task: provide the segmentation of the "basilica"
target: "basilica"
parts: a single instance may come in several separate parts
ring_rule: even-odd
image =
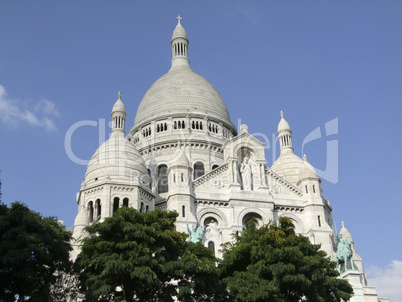
[[[311,243],[318,244],[335,261],[337,250],[337,238],[332,217],[332,205],[324,198],[320,179],[306,157],[296,155],[292,146],[292,130],[283,112],[279,113],[277,133],[280,146],[280,155],[271,167],[267,166],[264,143],[248,133],[247,125],[242,124],[238,130],[231,121],[225,102],[215,88],[204,78],[191,70],[188,52],[189,40],[178,16],[178,23],[173,32],[171,40],[172,57],[170,70],[156,81],[146,92],[140,103],[131,129],[126,128],[126,111],[120,92],[111,112],[112,126],[110,138],[98,148],[89,162],[83,182],[77,196],[78,211],[73,229],[73,259],[79,254],[79,240],[85,235],[84,228],[94,222],[110,217],[119,207],[128,206],[143,212],[159,208],[163,210],[175,211],[179,214],[176,224],[177,230],[190,233],[190,240],[201,240],[204,245],[212,249],[217,257],[221,256],[220,245],[231,240],[233,233],[240,233],[247,227],[249,220],[254,220],[258,226],[285,216],[292,220],[297,232],[310,238]],[[353,253],[350,267],[344,267],[341,277],[349,280],[354,289],[355,295],[351,301],[380,301],[374,288],[367,285],[361,259],[355,251],[352,237],[343,225],[340,237],[349,238]]]

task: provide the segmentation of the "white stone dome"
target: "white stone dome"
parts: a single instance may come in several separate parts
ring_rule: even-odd
[[[342,228],[339,233],[340,234],[342,235],[342,239],[343,237],[344,239],[348,237],[350,237],[350,238],[353,243],[353,238],[351,234],[347,228],[345,226],[343,220],[342,223]]]
[[[112,133],[111,137],[99,147],[92,157],[88,165],[85,177],[85,183],[87,184],[93,181],[107,179],[109,178],[113,181],[117,180],[120,181],[126,180],[127,181],[133,181],[137,178],[144,180],[143,178],[147,176],[147,171],[145,163],[138,150],[120,133]]]
[[[189,167],[190,165],[189,161],[186,155],[184,150],[179,149],[176,153],[177,155],[177,162],[176,160],[173,164],[173,166],[185,167]]]
[[[90,223],[89,217],[88,216],[84,208],[80,209],[76,217],[74,224],[74,228],[79,227],[84,227],[89,225]]]
[[[187,34],[183,26],[182,26],[179,22],[173,32],[172,36],[172,40],[174,40],[176,38],[184,38],[188,40]]]
[[[288,181],[293,184],[297,184],[299,180],[299,175],[301,167],[304,166],[303,160],[292,152],[285,153],[281,153],[279,157],[273,164],[271,168],[273,171],[282,176]]]
[[[291,129],[289,123],[284,119],[284,115],[282,111],[281,112],[281,119],[278,125],[277,133],[278,131],[278,133],[282,131],[291,131]]]
[[[312,165],[305,159],[303,162],[303,164],[300,169],[299,176],[299,180],[307,179],[309,178],[313,178],[317,179],[318,177],[316,171]]]
[[[199,115],[201,118],[207,116],[212,119],[215,119],[227,125],[231,128],[234,128],[231,122],[228,110],[223,100],[215,88],[204,78],[196,73],[189,67],[189,66],[181,65],[170,68],[170,71],[157,80],[149,89],[144,96],[138,108],[135,119],[134,128],[148,122],[176,115]]]
[[[123,112],[125,113],[126,111],[124,103],[122,102],[120,98],[119,98],[114,105],[112,110],[112,114],[114,112]]]

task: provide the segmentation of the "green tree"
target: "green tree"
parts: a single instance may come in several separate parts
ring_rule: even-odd
[[[173,296],[178,296],[180,300],[187,301],[189,291],[197,297],[206,298],[212,284],[218,277],[215,259],[211,251],[199,244],[191,244],[186,242],[187,235],[176,231],[174,223],[178,214],[174,212],[169,212],[158,210],[142,213],[132,208],[122,207],[112,217],[106,218],[102,223],[95,223],[85,229],[91,235],[83,240],[82,250],[76,261],[77,268],[80,272],[81,284],[81,289],[87,301],[173,301]]]
[[[273,222],[258,229],[254,224],[250,223],[248,229],[244,231],[242,235],[235,236],[235,241],[224,246],[223,251],[223,259],[221,263],[221,274],[230,296],[231,301],[251,301],[255,302],[266,301],[286,302],[311,301],[318,302],[347,301],[351,298],[353,291],[349,283],[345,280],[337,278],[339,275],[335,268],[335,263],[330,260],[326,253],[320,250],[320,246],[311,244],[307,237],[295,234],[294,226],[289,218],[281,217],[277,227]]]
[[[215,258],[211,249],[205,247],[200,243],[186,243],[184,253],[180,259],[180,269],[177,273],[178,283],[178,300],[186,302],[201,301],[225,301],[226,292],[223,284],[220,279],[219,272],[217,265],[217,259]]]
[[[15,202],[8,208],[5,204],[0,204],[0,301],[52,301],[51,292],[58,281],[58,276],[65,272],[69,271],[71,267],[71,263],[69,259],[71,233],[53,217],[42,217],[39,213],[32,211],[25,205],[19,202]]]

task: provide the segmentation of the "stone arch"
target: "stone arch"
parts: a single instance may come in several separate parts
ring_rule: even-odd
[[[169,188],[168,179],[168,168],[166,164],[162,164],[158,166],[158,193],[164,193],[168,192]]]
[[[215,245],[214,241],[210,240],[209,242],[208,240],[207,247],[212,250],[214,255],[216,255],[215,246]]]
[[[123,199],[122,206],[127,207],[129,207],[129,198],[128,197],[124,197]]]
[[[228,226],[227,221],[225,214],[221,211],[217,209],[211,208],[207,208],[200,211],[197,216],[197,220],[201,226],[204,226],[205,222],[205,220],[209,218],[213,218],[217,221],[219,228],[226,227]]]
[[[94,220],[94,203],[92,200],[87,203],[88,215],[89,221],[92,223]]]
[[[205,174],[205,170],[204,163],[200,161],[198,161],[194,163],[193,168],[193,179],[198,179],[196,178],[200,177]]]
[[[241,162],[242,162],[245,156],[246,157],[247,157],[253,161],[257,160],[256,159],[256,153],[253,148],[246,146],[239,146],[236,151],[236,153],[235,153],[240,163]]]
[[[120,199],[119,197],[115,196],[112,200],[112,212],[113,214],[117,211],[119,207]]]
[[[258,222],[258,226],[262,226],[262,224],[267,224],[268,222],[266,218],[265,219],[266,214],[262,211],[260,209],[254,208],[246,208],[239,213],[237,220],[237,225],[243,226],[243,221],[247,215],[249,215],[248,218],[252,218],[256,218]],[[254,213],[254,217],[253,216]],[[259,218],[259,222],[258,220]]]
[[[295,230],[297,234],[303,234],[305,233],[304,226],[302,221],[297,215],[290,213],[283,213],[277,216],[279,220],[279,217],[286,217],[290,219],[291,219],[295,226]]]
[[[102,207],[102,203],[100,198],[96,198],[95,201],[95,205],[96,217],[95,215],[96,220],[100,220],[101,219]]]

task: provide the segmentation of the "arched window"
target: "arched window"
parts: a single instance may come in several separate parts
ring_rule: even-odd
[[[243,230],[248,229],[248,227],[251,220],[255,225],[258,228],[262,226],[263,224],[262,216],[256,213],[247,213],[243,218],[242,222],[243,226]]]
[[[128,198],[124,198],[123,201],[123,205],[124,207],[128,207],[129,205],[129,199]]]
[[[182,208],[182,217],[185,217],[185,205],[183,205]]]
[[[194,179],[196,179],[201,176],[205,174],[205,171],[204,166],[202,162],[196,162],[194,165]]]
[[[152,177],[150,169],[147,169],[149,184],[149,188],[153,189],[152,188]]]
[[[100,199],[97,199],[95,203],[96,215],[96,220],[100,220],[101,218],[101,203]]]
[[[92,222],[93,222],[93,218],[94,212],[93,202],[91,200],[88,204],[88,211],[89,221]]]
[[[114,213],[118,210],[119,206],[119,201],[120,201],[118,197],[115,197],[113,201],[113,209],[112,213]]]
[[[212,166],[212,170],[213,170],[219,167],[220,166],[216,164]]]
[[[212,250],[214,255],[215,255],[215,245],[213,241],[209,241],[208,244],[208,248]]]
[[[149,205],[146,205],[146,212],[150,211],[149,210]]]
[[[168,169],[166,165],[160,165],[158,168],[158,193],[164,193],[168,192]]]
[[[141,201],[140,206],[139,212],[143,212],[144,210],[144,203],[142,202]]]

